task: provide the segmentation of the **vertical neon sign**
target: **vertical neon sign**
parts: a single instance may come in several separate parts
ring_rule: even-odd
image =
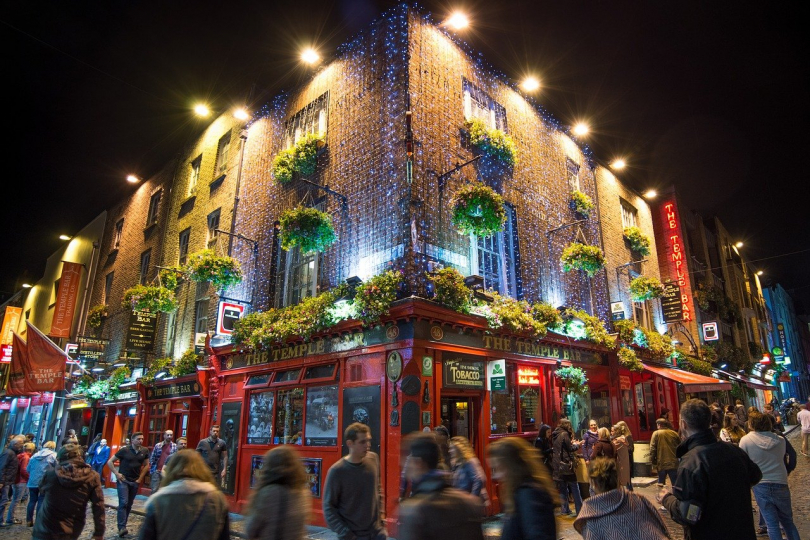
[[[680,289],[683,318],[683,321],[693,321],[692,315],[691,300],[688,289],[689,287],[688,268],[683,248],[683,244],[675,202],[670,202],[663,205],[664,223],[665,236],[668,253],[668,258],[673,272],[673,276]]]

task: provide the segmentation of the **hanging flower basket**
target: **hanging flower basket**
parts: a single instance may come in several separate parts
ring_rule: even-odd
[[[186,270],[190,280],[197,282],[204,282],[209,281],[218,289],[225,288],[242,282],[242,274],[240,264],[236,259],[226,256],[216,256],[213,250],[203,250],[189,256],[186,266]]]
[[[330,215],[313,208],[300,206],[283,212],[280,218],[281,245],[284,250],[289,251],[298,245],[303,253],[323,252],[337,239]]]
[[[197,372],[197,367],[202,362],[203,358],[202,356],[197,354],[193,348],[191,348],[184,352],[180,359],[175,362],[168,370],[171,377],[179,377]]]
[[[594,207],[594,204],[591,198],[580,190],[574,190],[572,193],[571,204],[573,209],[579,214],[585,218],[588,218]]]
[[[631,281],[629,287],[630,296],[634,302],[643,302],[650,299],[660,297],[663,292],[663,287],[660,281],[654,277],[639,276]]]
[[[578,395],[584,395],[588,390],[587,383],[588,381],[585,373],[581,368],[575,367],[564,367],[556,370],[555,375],[563,384],[569,394]]]
[[[143,311],[155,313],[160,312],[169,313],[177,310],[178,304],[174,291],[168,289],[160,286],[146,286],[140,284],[125,290],[122,305],[124,308],[139,311]]]
[[[563,251],[561,258],[564,271],[579,270],[585,271],[589,277],[592,277],[605,266],[605,258],[603,252],[597,247],[576,242],[568,245]]]
[[[470,143],[487,155],[498,160],[508,166],[514,166],[517,161],[517,151],[516,146],[512,138],[501,130],[489,128],[484,122],[478,119],[473,119],[465,123],[465,127],[469,133]]]
[[[480,183],[476,183],[462,187],[454,198],[452,204],[452,222],[463,234],[472,234],[483,237],[489,237],[503,230],[506,217],[503,198],[492,189]]]
[[[639,372],[643,371],[644,367],[640,360],[638,358],[635,351],[632,348],[621,346],[617,352],[619,364],[631,371]]]
[[[354,305],[359,319],[367,325],[375,324],[383,315],[388,314],[391,305],[396,299],[398,290],[403,278],[402,272],[389,270],[372,278],[358,287],[354,301]]]
[[[94,306],[88,311],[87,322],[87,327],[94,329],[100,328],[103,322],[104,318],[106,318],[108,314],[108,307],[104,304],[100,304],[95,306]]]
[[[624,237],[630,245],[631,249],[640,255],[647,256],[650,254],[650,248],[651,240],[645,235],[644,235],[638,227],[628,227],[623,230]]]
[[[306,176],[313,174],[317,164],[317,160],[318,150],[324,143],[322,136],[314,134],[310,134],[303,137],[290,148],[279,152],[273,161],[272,169],[272,173],[277,182],[284,184],[290,182],[293,178],[294,172]]]
[[[179,285],[183,282],[186,277],[186,273],[185,270],[179,267],[162,268],[158,274],[158,280],[160,285],[172,291],[176,291]]]

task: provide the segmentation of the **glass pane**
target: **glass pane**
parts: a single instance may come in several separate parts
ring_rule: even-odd
[[[335,364],[329,364],[331,365],[320,366],[316,366],[307,368],[303,379],[314,379],[321,378],[330,377],[334,374]]]
[[[538,407],[539,387],[526,387],[520,390],[521,429],[524,432],[538,430],[536,419],[538,411]]]
[[[254,386],[263,385],[268,383],[272,374],[268,373],[266,374],[250,376],[246,382],[246,386]]]
[[[249,425],[247,431],[247,444],[269,444],[272,432],[272,427],[274,396],[273,391],[266,391],[252,394],[250,398],[249,415]]]
[[[330,386],[313,387],[307,388],[307,401],[305,435],[305,444],[309,446],[337,446],[338,387],[334,384]]]
[[[297,381],[300,374],[301,369],[294,369],[285,371],[277,372],[273,381],[275,383]]]
[[[303,399],[304,389],[300,387],[291,389],[278,391],[277,399],[274,444],[302,444],[303,408]]]
[[[514,364],[507,364],[507,376],[506,378],[507,390],[503,392],[490,392],[490,407],[491,429],[491,434],[503,434],[512,432],[517,430],[517,411],[514,378]]]

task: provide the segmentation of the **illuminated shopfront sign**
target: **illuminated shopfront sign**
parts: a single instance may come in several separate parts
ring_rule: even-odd
[[[662,205],[663,227],[667,253],[667,258],[671,271],[671,276],[680,288],[681,293],[682,321],[693,321],[693,305],[689,293],[691,289],[688,274],[688,268],[678,212],[674,201]]]
[[[539,380],[540,373],[538,368],[526,367],[520,367],[518,370],[518,385],[539,385],[540,379]]]

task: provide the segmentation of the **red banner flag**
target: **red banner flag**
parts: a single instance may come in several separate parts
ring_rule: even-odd
[[[26,375],[25,390],[31,392],[60,391],[64,390],[66,361],[70,359],[66,352],[61,349],[50,340],[29,322],[27,322],[28,332],[27,353],[30,370]]]
[[[6,393],[10,396],[25,396],[29,394],[25,389],[26,374],[29,372],[28,352],[27,343],[14,332],[13,333],[12,357],[9,366],[10,371],[7,384]]]
[[[80,284],[83,265],[76,263],[64,262],[59,284],[51,329],[48,335],[58,338],[69,338]]]

